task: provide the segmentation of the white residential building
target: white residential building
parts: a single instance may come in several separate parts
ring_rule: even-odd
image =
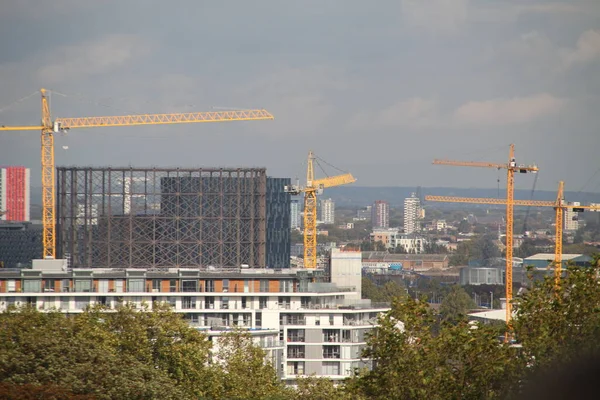
[[[370,236],[371,243],[380,242],[384,244],[386,248],[391,249],[398,247],[402,247],[407,253],[416,254],[424,253],[426,245],[429,243],[427,239],[415,233],[409,234],[401,233],[398,229],[392,228],[386,229],[374,229]]]
[[[0,313],[12,305],[34,304],[39,310],[59,309],[66,313],[81,313],[88,305],[101,304],[112,309],[124,303],[145,304],[152,306],[156,301],[170,304],[175,312],[183,314],[191,325],[214,338],[235,327],[247,328],[256,343],[262,347],[284,381],[293,385],[297,377],[313,374],[341,380],[351,375],[355,368],[370,367],[370,361],[361,357],[368,333],[375,326],[378,314],[387,311],[388,307],[371,304],[369,300],[361,300],[361,252],[332,251],[329,279],[325,270],[289,269],[280,270],[242,267],[207,270],[195,268],[147,269],[69,269],[66,260],[34,260],[32,270],[0,270]]]
[[[376,200],[373,204],[371,209],[372,213],[371,219],[373,228],[389,228],[389,203],[385,201],[381,200]]]
[[[563,229],[566,231],[577,231],[579,228],[579,213],[574,212],[572,208],[566,208],[564,211],[564,225]],[[568,205],[576,207],[576,206],[580,206],[580,202],[569,202]]]
[[[335,220],[334,216],[335,208],[335,202],[330,198],[328,199],[324,199],[320,201],[320,221],[324,224],[334,224]]]
[[[420,231],[420,219],[422,218],[422,214],[420,200],[413,192],[409,198],[405,198],[404,203],[404,233],[409,234]]]

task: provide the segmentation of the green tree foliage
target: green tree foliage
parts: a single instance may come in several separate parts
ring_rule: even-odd
[[[151,311],[146,308],[140,310],[128,305],[109,313],[101,308],[92,308],[80,314],[68,317],[58,311],[42,313],[30,307],[0,313],[0,381],[8,385],[30,384],[44,389],[54,384],[66,392],[65,398],[69,398],[70,394],[99,399],[191,399],[278,398],[289,396],[271,365],[265,363],[263,350],[252,345],[248,336],[240,334],[226,334],[216,356],[227,361],[223,363],[212,363],[211,342],[166,305],[156,304]]]
[[[465,290],[465,289],[458,285],[454,285],[449,293],[444,297],[440,306],[440,314],[443,320],[452,323],[456,323],[466,318],[466,314],[472,309],[475,308],[475,304],[473,300]]]
[[[336,387],[330,379],[312,376],[299,378],[297,382],[297,388],[292,397],[297,400],[362,400],[363,396],[358,396],[352,393],[343,386],[338,386]]]
[[[424,247],[424,254],[447,254],[448,252],[447,248],[444,246],[440,245],[436,243],[427,243]]]
[[[495,242],[495,236],[492,234],[488,234],[479,237],[474,241],[472,249],[471,259],[476,259],[486,261],[500,256],[501,252]]]
[[[363,277],[362,280],[362,299],[370,299],[374,302],[391,302],[394,297],[404,297],[407,295],[405,286],[399,284],[395,281],[390,281],[381,286],[376,285],[371,279]]]
[[[286,398],[289,394],[277,376],[273,365],[265,361],[265,352],[260,348],[254,345],[250,336],[247,332],[235,331],[224,334],[218,341],[218,358],[221,363],[224,372],[218,375],[217,393],[213,393],[209,398],[232,399],[279,399]]]
[[[514,255],[515,257],[526,258],[538,253],[538,250],[533,240],[531,239],[525,239],[520,246],[516,249],[515,248]]]
[[[458,227],[457,228],[459,233],[469,233],[471,230],[471,226],[466,219],[462,219],[458,225]]]
[[[458,244],[456,252],[450,257],[449,261],[449,265],[454,266],[462,266],[467,265],[473,251],[474,244],[473,240],[468,240],[470,241],[465,241]]]
[[[544,368],[558,361],[565,362],[586,353],[600,350],[600,284],[598,280],[600,256],[595,255],[592,268],[568,267],[557,290],[553,277],[548,277],[537,283],[517,300],[514,326],[518,340],[522,343],[530,362],[534,365]]]
[[[501,399],[513,391],[518,383],[517,377],[521,367],[516,361],[516,350],[499,342],[496,336],[496,331],[483,325],[471,325],[463,321],[456,325],[442,324],[439,334],[435,335],[431,331],[435,323],[435,315],[426,303],[408,298],[402,301],[395,300],[391,311],[380,318],[380,326],[368,340],[369,347],[365,353],[366,357],[372,357],[376,366],[372,372],[363,371],[349,381],[347,386],[352,392],[370,399]]]
[[[95,400],[97,397],[90,395],[77,395],[68,390],[53,384],[43,385],[21,384],[15,384],[8,382],[0,382],[0,399],[7,400]]]

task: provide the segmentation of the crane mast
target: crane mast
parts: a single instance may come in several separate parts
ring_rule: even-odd
[[[274,120],[273,115],[263,109],[208,112],[178,113],[166,114],[148,114],[98,117],[58,118],[52,122],[46,89],[41,88],[41,125],[29,126],[0,126],[0,131],[12,131],[41,130],[41,167],[42,189],[42,212],[43,232],[42,236],[43,252],[42,257],[52,259],[56,257],[56,217],[55,194],[55,172],[54,133],[74,128],[107,127],[170,124],[212,122]]]
[[[513,295],[513,275],[512,271],[513,253],[514,201],[514,172],[525,173],[530,172],[537,173],[538,167],[534,165],[517,165],[514,153],[514,144],[510,144],[508,163],[504,164],[481,162],[438,160],[434,160],[432,164],[444,165],[491,168],[507,170],[507,189],[505,202],[506,206],[506,276],[505,284],[506,288],[506,322],[509,330],[505,338],[507,341],[511,330],[512,306],[511,302]]]
[[[317,195],[321,194],[324,188],[338,186],[355,182],[357,180],[349,173],[319,179],[315,179],[314,174],[314,165],[315,157],[313,152],[309,151],[307,163],[306,184],[304,187],[298,185],[294,185],[284,188],[286,192],[292,195],[298,195],[304,192],[304,229],[303,233],[304,239],[304,267],[310,269],[315,269],[317,266]]]

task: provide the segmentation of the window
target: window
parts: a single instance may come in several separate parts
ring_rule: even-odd
[[[161,286],[161,280],[159,279],[153,279],[152,282],[152,292],[160,292]]]
[[[340,346],[338,345],[327,345],[323,346],[323,358],[330,359],[339,359],[340,357]]]
[[[16,290],[16,280],[8,280],[7,285],[7,291],[10,292],[15,292]]]
[[[61,297],[59,307],[63,310],[69,310],[70,308],[70,297]]]
[[[290,342],[304,342],[305,340],[305,330],[303,329],[288,329],[288,334],[287,341]]]
[[[342,342],[352,342],[351,330],[342,330]]]
[[[302,298],[301,296],[301,308],[308,309],[310,306],[310,297],[303,296]]]
[[[229,290],[229,279],[223,279],[222,282],[223,288],[223,292],[228,292]]]
[[[176,308],[176,305],[177,297],[173,296],[169,296],[168,299],[169,304],[172,308]]]
[[[247,307],[247,299],[246,297],[242,297],[241,300],[241,307],[242,309],[246,309]]]
[[[98,291],[101,293],[107,293],[109,290],[109,286],[108,282],[110,282],[106,279],[100,279],[98,283]]]
[[[340,331],[336,329],[324,329],[323,332],[323,342],[339,342],[340,340]]]
[[[289,345],[287,348],[287,358],[305,358],[305,346],[303,345]]]
[[[266,309],[267,307],[267,300],[269,300],[265,297],[260,297],[259,300],[259,309]]]
[[[23,281],[23,292],[29,293],[36,292],[40,292],[41,290],[41,280],[31,279],[26,279],[24,280]]]
[[[198,290],[198,281],[196,280],[183,280],[182,283],[182,291],[185,292],[197,292]]]
[[[229,301],[228,297],[222,297],[221,300],[221,309],[229,309]]]
[[[76,297],[76,309],[81,310],[85,309],[89,304],[90,302],[90,297],[86,296],[81,296],[83,297]]]
[[[279,308],[288,309],[292,308],[291,307],[291,301],[289,296],[283,297],[284,296],[280,296],[278,300]]]
[[[115,280],[115,292],[120,293],[124,292],[123,291],[123,280],[121,279],[117,279],[119,280]]]
[[[205,286],[206,292],[214,292],[215,290],[215,285],[214,280],[206,280],[205,282]]]
[[[109,307],[110,306],[110,302],[109,302],[107,297],[105,296],[100,296],[98,297],[96,302],[101,305]]]
[[[326,361],[322,363],[322,375],[340,375],[340,364],[341,363],[337,362]]]
[[[269,292],[269,281],[265,279],[261,279],[260,282],[260,289],[259,287],[260,292]]]
[[[63,279],[61,285],[62,292],[70,292],[70,280],[68,279]]]
[[[144,279],[128,279],[128,292],[144,292]]]
[[[45,310],[47,310],[52,309],[55,305],[55,298],[53,297],[46,297],[44,298],[43,299],[43,305]]]
[[[55,290],[55,280],[51,279],[49,280],[44,280],[44,291],[47,292],[54,292]]]
[[[304,373],[304,361],[292,361],[287,363],[287,375],[303,375]]]
[[[293,290],[293,281],[291,280],[280,280],[279,283],[279,291],[282,292],[292,292]]]
[[[210,296],[205,298],[206,308],[209,309],[214,309],[215,307],[215,303],[214,305],[215,300],[214,297]]]
[[[334,316],[335,315],[331,314],[329,316],[329,323],[330,325],[334,325]]]
[[[169,282],[169,291],[172,292],[177,292],[177,280],[175,279],[171,279]]]
[[[256,312],[255,317],[255,324],[257,328],[261,328],[262,326],[262,313],[260,312]]]
[[[187,297],[187,296],[182,298],[182,309],[195,309],[196,307],[196,298],[194,297]]]

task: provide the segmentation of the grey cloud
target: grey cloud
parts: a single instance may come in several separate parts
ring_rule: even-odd
[[[276,176],[302,176],[302,164],[310,147],[333,164],[353,171],[361,185],[459,185],[467,175],[471,185],[494,186],[495,175],[437,169],[429,164],[435,157],[505,160],[508,143],[515,140],[520,158],[537,161],[542,169],[539,187],[555,189],[555,178],[563,177],[571,187],[583,184],[589,175],[579,172],[593,169],[593,149],[600,145],[597,133],[600,84],[592,82],[598,71],[593,33],[600,22],[584,1],[544,2],[380,1],[370,5],[360,1],[242,2],[147,2],[145,7],[126,1],[82,2],[64,0],[62,10],[46,6],[37,10],[3,8],[0,45],[7,50],[0,57],[0,108],[45,85],[69,96],[53,96],[53,114],[62,117],[150,112],[209,111],[214,107],[265,108],[275,114],[275,121],[228,124],[212,124],[74,131],[57,138],[57,164],[142,165],[264,165]],[[38,132],[16,134],[0,133],[0,158],[3,163],[25,164],[39,171]],[[0,112],[0,124],[36,123],[40,116],[38,95]],[[495,146],[502,150],[489,155],[480,149]],[[40,13],[58,23],[40,24]],[[11,32],[18,32],[19,41],[6,39]],[[569,68],[557,72],[557,67],[569,64]]]

